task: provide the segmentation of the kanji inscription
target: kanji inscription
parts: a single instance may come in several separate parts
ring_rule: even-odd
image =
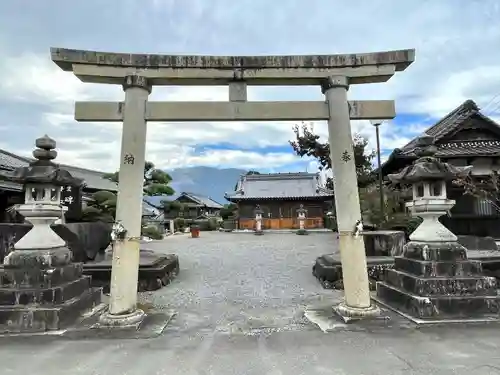
[[[126,164],[133,165],[135,162],[135,157],[131,154],[126,154],[124,157],[124,164]]]
[[[351,156],[349,154],[347,150],[346,150],[342,153],[341,160],[344,161],[346,163],[350,161],[351,160]]]

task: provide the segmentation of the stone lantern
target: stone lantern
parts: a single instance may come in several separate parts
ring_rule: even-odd
[[[447,183],[453,180],[460,175],[464,175],[468,173],[472,167],[456,167],[450,164],[442,162],[433,156],[437,150],[433,143],[433,137],[427,136],[423,136],[418,139],[416,154],[419,158],[414,164],[406,168],[398,174],[388,176],[391,182],[398,183],[411,184],[413,200],[405,204],[412,215],[421,217],[423,221],[418,227],[410,236],[410,241],[424,241],[429,242],[456,241],[457,237],[443,225],[439,222],[439,218],[447,213],[455,204],[454,200],[447,199],[447,193],[446,189]]]
[[[305,222],[307,215],[307,211],[304,207],[303,204],[300,204],[299,208],[297,210],[297,216],[299,224],[299,230],[295,233],[299,235],[303,235],[307,234],[307,232],[305,228]]]
[[[454,205],[455,201],[447,199],[445,183],[469,172],[471,167],[460,168],[441,161],[434,156],[437,150],[433,143],[433,138],[429,136],[419,138],[415,152],[418,158],[412,165],[405,167],[400,173],[387,176],[394,183],[411,185],[413,190],[413,200],[407,204],[413,216],[420,216],[424,220],[410,236],[410,241],[403,247],[403,255],[395,258],[394,269],[387,270],[383,281],[377,283],[377,299],[384,304],[404,314],[417,322],[452,319],[456,320],[479,319],[498,314],[500,310],[500,300],[497,295],[495,278],[483,276],[480,262],[470,261],[467,257],[467,250],[457,242],[457,237],[439,222],[439,217],[447,213]]]
[[[256,207],[254,211],[255,219],[255,233],[256,235],[260,235],[264,234],[262,228],[262,214],[264,213],[260,206],[261,205],[256,205]]]
[[[63,186],[80,186],[82,181],[73,177],[70,173],[51,161],[57,157],[55,140],[45,136],[36,140],[36,148],[33,153],[35,160],[26,167],[19,168],[6,177],[10,181],[22,184],[25,189],[25,203],[15,208],[33,227],[14,246],[4,260],[4,266],[0,279],[0,329],[10,332],[39,331],[58,329],[72,317],[76,318],[81,313],[92,308],[101,298],[101,290],[90,288],[90,277],[82,275],[82,263],[71,263],[71,252],[66,245],[65,241],[52,230],[51,224],[62,218],[66,209],[61,203],[61,190]]]

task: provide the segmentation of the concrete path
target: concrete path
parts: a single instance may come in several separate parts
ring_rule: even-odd
[[[303,310],[310,305],[333,303],[341,297],[339,292],[323,290],[311,274],[311,266],[316,256],[333,251],[336,244],[334,233],[321,233],[304,236],[289,234],[271,234],[260,236],[244,234],[203,232],[200,239],[192,239],[183,236],[149,244],[145,247],[180,255],[181,273],[174,283],[159,291],[141,295],[142,302],[177,311],[177,315],[160,338],[144,340],[67,340],[45,337],[29,338],[10,338],[0,340],[0,374],[97,374],[101,375],[198,374],[267,374],[271,375],[290,374],[470,374],[500,374],[500,337],[498,327],[402,329],[372,330],[351,326],[347,329],[325,334],[302,317]]]

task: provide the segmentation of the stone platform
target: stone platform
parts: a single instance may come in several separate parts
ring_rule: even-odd
[[[498,296],[496,279],[482,274],[481,262],[467,259],[467,250],[457,242],[425,242],[412,241],[405,245],[404,256],[395,258],[394,268],[386,271],[384,280],[377,283],[377,295],[376,300],[391,307],[412,319],[417,319],[424,322],[428,320],[455,320],[488,319],[500,313],[500,297]]]
[[[340,258],[340,254],[326,254],[317,258],[312,269],[313,274],[320,282],[325,289],[343,289],[342,278],[342,268]],[[491,250],[467,250],[469,260],[478,261],[481,265],[483,275],[495,277],[500,282],[500,252]],[[375,282],[384,280],[384,269],[393,269],[395,257],[389,256],[372,256],[367,258],[367,262],[370,286],[373,290]]]
[[[173,254],[163,254],[144,249],[140,251],[139,279],[138,282],[138,292],[151,291],[159,289],[163,286],[167,285],[176,277],[179,272],[179,261],[177,255]],[[111,276],[112,258],[112,253],[108,251],[104,254],[99,254],[94,261],[83,264],[83,273],[92,277],[92,285],[102,287],[105,293],[109,292]]]
[[[81,263],[75,263],[49,269],[34,269],[29,271],[18,268],[0,268],[0,333],[17,332],[37,332],[55,330],[59,330],[73,323],[80,316],[101,302],[102,288],[91,288],[91,277],[83,275],[83,268]]]
[[[471,236],[457,236],[459,243],[467,249],[467,258],[470,260],[480,262],[483,275],[495,277],[500,282],[500,252],[497,248],[494,239],[490,238]],[[326,254],[317,258],[313,267],[313,274],[320,282],[325,289],[343,289],[342,278],[342,268],[340,258],[340,254]],[[385,270],[394,268],[394,256],[373,256],[373,254],[381,254],[380,250],[373,253],[367,245],[367,262],[370,282],[370,286],[373,290],[375,282],[384,280]],[[394,254],[401,254],[402,248],[391,247]]]
[[[313,274],[320,282],[325,289],[343,289],[342,271],[342,267],[340,258],[340,254],[326,254],[317,258],[312,270]],[[394,257],[388,256],[372,256],[367,258],[367,263],[370,285],[370,289],[375,290],[375,282],[383,280],[383,278],[385,269],[389,269],[394,267]]]

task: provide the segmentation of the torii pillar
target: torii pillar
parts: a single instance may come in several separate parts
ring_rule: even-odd
[[[334,181],[335,200],[339,238],[339,247],[341,259],[345,300],[333,309],[347,322],[354,319],[359,319],[379,315],[379,310],[375,303],[371,303],[364,239],[362,235],[357,236],[353,235],[356,222],[361,221],[361,213],[355,162],[349,114],[349,107],[347,97],[347,92],[349,85],[348,77],[342,76],[330,76],[322,82],[322,91],[326,98],[329,108],[330,117],[328,121],[328,127],[330,151],[330,155],[335,176]]]
[[[101,318],[101,323],[110,326],[131,326],[139,324],[144,319],[144,312],[136,307],[137,297],[137,285],[140,257],[140,246],[144,175],[147,127],[145,116],[147,100],[152,88],[148,83],[147,79],[138,75],[132,74],[126,76],[123,83],[123,88],[125,92],[125,104],[123,110],[123,123],[120,158],[116,218],[116,222],[121,224],[127,232],[123,233],[123,237],[114,240],[110,289],[111,296],[108,311]]]

